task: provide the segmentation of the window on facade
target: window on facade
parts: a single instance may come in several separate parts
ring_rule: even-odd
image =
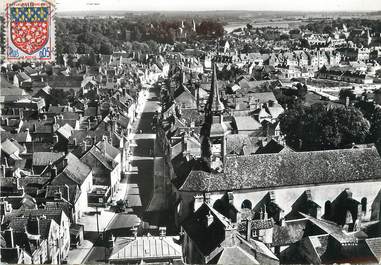
[[[331,214],[331,203],[330,201],[326,201],[325,204],[325,211],[324,215],[325,219],[329,218]]]
[[[365,197],[364,196],[361,200],[361,211],[365,213],[367,210],[367,198]]]
[[[244,209],[252,209],[252,204],[250,200],[244,200],[241,205],[241,208]]]

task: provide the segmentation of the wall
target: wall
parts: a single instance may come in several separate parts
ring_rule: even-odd
[[[116,189],[116,184],[119,183],[121,176],[121,164],[119,163],[114,169],[111,173],[110,176],[110,186],[112,189],[112,193],[114,193]]]
[[[270,191],[274,191],[275,195],[276,201],[280,208],[284,210],[284,215],[288,214],[291,210],[292,205],[305,190],[310,189],[312,197],[315,202],[320,205],[322,213],[324,213],[325,202],[328,200],[332,201],[342,192],[348,187],[353,194],[353,199],[354,199],[360,202],[363,197],[367,197],[367,210],[363,219],[370,219],[371,213],[371,206],[375,201],[376,196],[380,201],[381,196],[377,196],[381,189],[381,181],[365,181],[363,182],[358,182],[305,186],[289,187],[256,191],[250,190],[240,190],[234,191],[234,206],[239,210],[243,201],[247,199],[251,201],[254,208],[257,203],[261,201],[264,196]],[[178,220],[180,222],[186,218],[193,210],[188,207],[193,204],[192,203],[195,192],[180,192],[179,195],[182,200]],[[209,195],[212,206],[216,200],[221,198],[225,192],[216,192]]]
[[[47,240],[48,247],[47,252],[48,250],[48,258],[51,264],[57,264],[59,260],[59,250],[57,245],[56,244],[56,243],[59,238],[59,230],[60,228],[57,223],[53,220],[52,220],[50,229],[48,237],[48,242]]]

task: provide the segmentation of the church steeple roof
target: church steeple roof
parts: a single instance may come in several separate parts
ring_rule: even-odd
[[[220,95],[218,86],[216,70],[216,66],[214,63],[213,65],[212,81],[211,86],[211,91],[209,99],[210,109],[211,113],[215,114],[218,113],[222,112],[224,110],[224,106],[220,99]]]

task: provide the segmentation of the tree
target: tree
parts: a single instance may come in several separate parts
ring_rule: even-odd
[[[51,96],[48,101],[47,104],[50,104],[55,106],[60,105],[67,105],[71,98],[72,100],[73,96],[70,92],[67,92],[61,89],[54,89],[54,87],[51,91]]]
[[[280,128],[282,133],[285,134],[287,142],[295,148],[306,151],[313,150],[322,150],[329,149],[344,148],[353,143],[364,143],[366,138],[369,134],[370,129],[370,125],[369,121],[365,119],[361,111],[355,108],[343,108],[327,109],[325,105],[321,104],[315,104],[310,107],[302,106],[287,110],[280,116]]]
[[[68,42],[67,44],[66,42],[66,45],[64,49],[64,52],[70,54],[75,54],[77,52],[77,48],[76,43],[72,42]]]
[[[113,46],[110,42],[109,40],[106,40],[102,41],[100,48],[99,53],[104,54],[112,54],[113,52]]]
[[[115,211],[118,213],[124,212],[126,209],[127,205],[128,205],[126,200],[123,200],[121,199],[116,202]]]
[[[370,121],[371,125],[370,134],[370,140],[375,143],[381,144],[381,106],[380,108],[379,106],[375,108],[372,116]]]
[[[92,47],[87,44],[88,43],[81,42],[78,46],[77,52],[81,54],[88,54],[92,52],[93,51]]]
[[[352,90],[350,89],[341,89],[339,93],[339,97],[342,101],[346,101],[347,96],[350,100],[354,100],[356,97]]]

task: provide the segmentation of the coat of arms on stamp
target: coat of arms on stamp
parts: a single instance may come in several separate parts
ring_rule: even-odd
[[[54,0],[8,0],[6,7],[6,57],[8,61],[50,61],[54,60],[55,39],[54,13],[55,5]]]

